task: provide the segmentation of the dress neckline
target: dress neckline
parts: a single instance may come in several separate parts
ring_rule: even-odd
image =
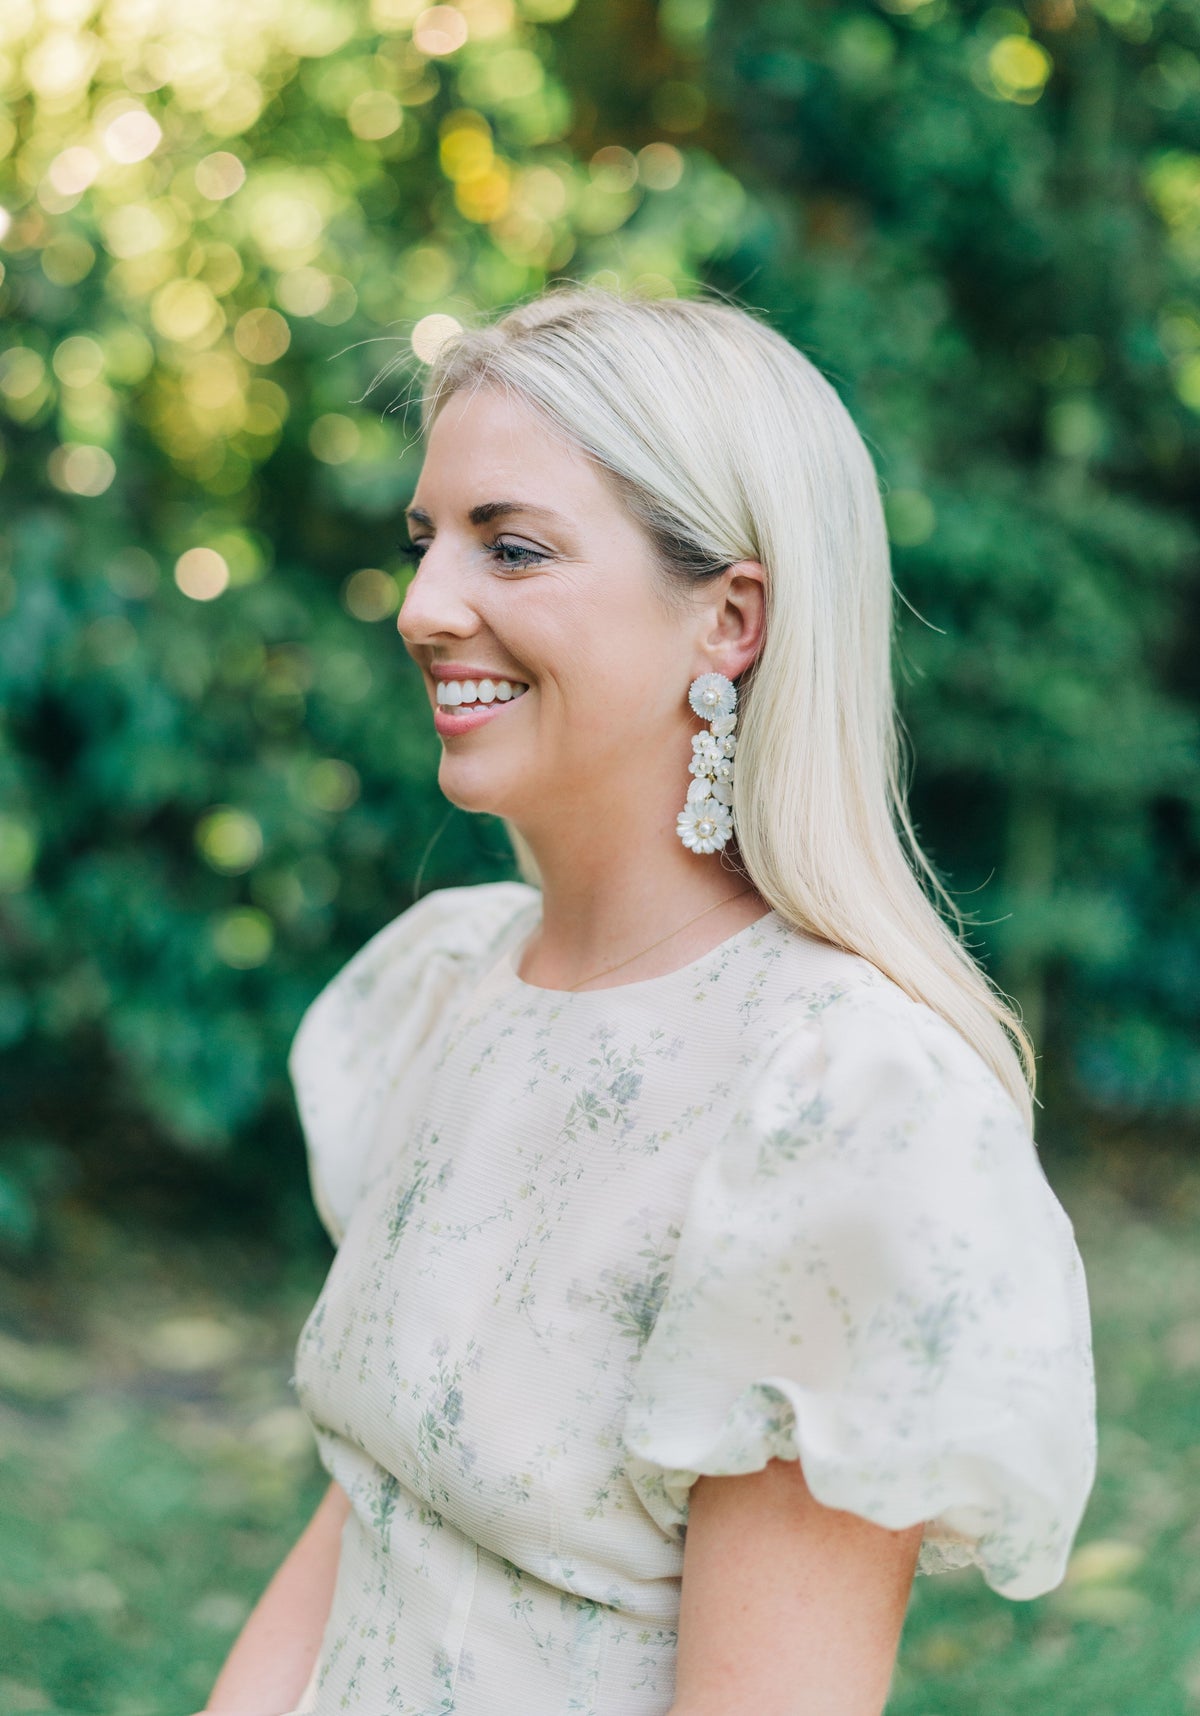
[[[647,991],[694,975],[707,965],[777,917],[772,908],[709,949],[702,955],[685,965],[654,977],[589,990],[557,989],[531,984],[520,977],[517,969],[528,942],[541,925],[540,901],[538,900],[536,916],[527,924],[523,922],[526,914],[520,913],[513,927],[516,939],[511,935],[497,963],[515,987],[532,995],[574,1000],[633,991]]]

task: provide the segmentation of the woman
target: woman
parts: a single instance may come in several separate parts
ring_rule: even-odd
[[[290,1053],[317,1206],[339,1250],[297,1347],[296,1384],[333,1482],[315,1517],[250,1619],[213,1692],[211,1712],[492,1716],[874,1716],[884,1707],[913,1572],[975,1562],[995,1591],[1027,1599],[1058,1583],[1094,1476],[1094,1401],[1086,1288],[1070,1224],[1041,1172],[1031,1132],[1032,1050],[1019,1022],[927,899],[915,872],[937,887],[903,808],[890,674],[891,586],[885,529],[872,461],[834,390],[798,351],[747,313],[715,301],[646,301],[583,288],[553,292],[453,341],[434,363],[423,407],[427,452],[409,520],[418,565],[397,622],[429,695],[447,799],[506,819],[527,881],[438,890],[387,924],[310,1005]]]

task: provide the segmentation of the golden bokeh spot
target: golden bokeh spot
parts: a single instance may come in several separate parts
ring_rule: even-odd
[[[50,29],[25,55],[22,67],[25,79],[36,94],[56,104],[82,95],[94,77],[103,56],[103,45],[95,34],[75,28]]]
[[[1195,355],[1186,359],[1178,368],[1175,375],[1175,388],[1180,401],[1191,410],[1200,411],[1200,355]]]
[[[252,969],[263,965],[270,956],[274,943],[274,926],[266,913],[255,907],[239,907],[213,916],[211,924],[212,941],[217,956],[226,964],[236,969]]]
[[[275,282],[275,295],[282,308],[290,315],[302,317],[314,316],[329,304],[332,296],[332,284],[328,275],[318,269],[306,266],[283,273]]]
[[[8,813],[0,813],[0,892],[15,893],[24,888],[31,878],[37,854],[37,838],[33,822],[27,818]]]
[[[516,14],[513,0],[460,0],[460,8],[466,20],[470,40],[476,42],[494,39],[511,31],[516,23]]]
[[[204,280],[217,297],[225,295],[240,283],[244,272],[241,259],[234,247],[222,241],[215,241],[207,244],[195,246],[189,258],[188,272]]]
[[[112,483],[116,469],[114,460],[105,448],[88,444],[66,443],[54,449],[47,462],[47,469],[50,480],[60,491],[84,497],[95,497],[105,492]]]
[[[325,464],[336,465],[348,463],[358,451],[361,440],[360,427],[351,419],[341,414],[331,413],[317,418],[310,427],[308,439],[310,449],[316,458]]]
[[[241,355],[251,362],[260,365],[273,363],[285,354],[291,342],[291,332],[285,318],[276,311],[266,307],[249,310],[239,318],[234,330],[234,343]]]
[[[588,167],[593,181],[603,189],[620,192],[628,190],[636,183],[638,176],[638,161],[634,154],[626,148],[614,145],[604,147],[596,151],[589,160]]]
[[[435,313],[421,318],[415,325],[410,336],[410,342],[415,356],[422,362],[429,364],[434,362],[443,345],[448,341],[458,337],[462,332],[462,324],[455,318],[447,314]]]
[[[177,218],[171,205],[163,200],[153,205],[136,202],[126,203],[108,211],[102,217],[101,226],[104,243],[110,255],[122,259],[137,257],[166,248],[179,236]]]
[[[27,347],[13,346],[0,354],[0,390],[11,399],[20,399],[34,392],[44,382],[47,368],[40,354]]]
[[[198,822],[195,832],[195,843],[202,856],[211,867],[225,874],[241,874],[252,868],[261,858],[264,846],[261,826],[255,818],[242,810],[226,805],[218,805],[207,812]]]
[[[490,224],[489,231],[498,249],[511,260],[524,265],[535,264],[544,266],[555,242],[553,229],[536,214],[526,209],[512,208]]]
[[[638,171],[642,182],[648,189],[658,191],[670,189],[679,183],[684,171],[685,161],[681,152],[673,145],[663,142],[654,142],[646,145],[637,152]]]
[[[654,299],[678,297],[678,290],[674,281],[668,276],[656,271],[648,271],[636,275],[631,284],[631,290],[638,296]]]
[[[498,49],[464,67],[460,87],[468,100],[508,105],[531,99],[542,91],[546,80],[545,69],[537,54],[529,49],[513,47]]]
[[[248,186],[238,204],[245,233],[267,260],[278,269],[301,266],[313,260],[323,241],[326,214],[332,210],[333,200],[328,182],[314,172],[302,176],[293,174],[274,176],[267,182],[256,182]]]
[[[169,281],[156,292],[150,306],[150,319],[156,330],[167,339],[182,344],[209,345],[216,339],[225,326],[225,315],[208,286],[199,280],[174,279]]]
[[[538,165],[519,172],[514,180],[512,192],[513,202],[548,221],[564,215],[568,205],[568,187],[562,174],[547,166]]]
[[[433,57],[445,56],[462,47],[468,39],[468,26],[464,15],[457,7],[446,5],[435,5],[420,13],[413,23],[412,41],[421,53]]]
[[[495,220],[506,212],[510,199],[510,170],[505,162],[498,161],[491,170],[480,177],[456,184],[454,194],[455,205],[465,218],[477,223],[485,223]]]
[[[175,563],[174,580],[181,592],[193,600],[208,601],[220,596],[227,588],[230,581],[228,564],[220,554],[208,547],[195,547],[184,552]]]
[[[118,163],[130,164],[143,160],[154,152],[162,138],[162,130],[158,123],[143,107],[133,107],[109,122],[103,133],[103,144],[110,157]]]
[[[439,161],[444,174],[455,183],[483,176],[492,168],[494,153],[490,125],[481,115],[465,110],[450,116],[442,125],[439,146]]]
[[[988,55],[988,69],[996,89],[1005,99],[1029,102],[1038,98],[1053,69],[1053,61],[1041,45],[1025,36],[1013,34],[1001,38],[992,45]]]
[[[346,114],[347,125],[353,134],[363,140],[374,141],[389,137],[402,127],[404,120],[404,112],[397,98],[387,90],[369,90],[361,93],[352,100]]]
[[[396,612],[400,604],[400,592],[396,580],[387,573],[377,568],[364,568],[353,573],[344,583],[342,593],[343,604],[352,617],[367,622],[377,622]]]
[[[212,414],[219,420],[211,427],[231,431],[240,426],[244,416],[244,390],[247,380],[245,366],[231,353],[223,349],[192,360],[183,371],[180,384],[183,397],[191,408],[202,413]]]
[[[360,797],[361,783],[357,771],[349,764],[339,759],[330,758],[317,760],[308,767],[303,778],[303,790],[306,801],[316,809],[329,813],[340,813],[349,808]]]
[[[246,173],[244,165],[237,156],[227,151],[218,151],[205,157],[196,164],[194,178],[197,190],[209,201],[221,201],[233,195],[245,183]]]
[[[52,359],[52,366],[56,374],[65,385],[72,387],[84,387],[98,378],[104,370],[104,354],[98,343],[87,335],[73,335],[65,339],[57,346]]]
[[[228,567],[230,588],[238,588],[260,581],[267,571],[267,546],[258,533],[246,530],[231,529],[217,533],[211,540],[210,546],[224,559]]]
[[[55,189],[63,196],[78,196],[93,184],[99,173],[101,164],[98,156],[86,146],[76,145],[67,148],[54,158],[47,171],[47,177]]]
[[[41,255],[41,268],[46,278],[56,285],[72,286],[85,278],[95,264],[96,253],[92,246],[79,234],[67,232],[53,238],[44,248]]]
[[[400,260],[398,271],[399,281],[408,296],[422,302],[433,302],[444,296],[454,283],[458,274],[457,264],[447,250],[435,244],[416,245],[404,254]]]

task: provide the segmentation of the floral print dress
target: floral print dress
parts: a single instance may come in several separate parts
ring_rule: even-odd
[[[645,981],[578,993],[539,989],[516,975],[521,951],[540,921],[540,894],[520,882],[435,891],[387,925],[332,979],[303,1016],[289,1057],[317,1208],[338,1250],[297,1346],[294,1382],[326,1468],[350,1497],[334,1596],[307,1704],[318,1716],[664,1716],[671,1706],[688,1490],[699,1474],[738,1474],[797,1457],[818,1500],[896,1529],[927,1520],[920,1570],[974,1563],[998,1593],[1028,1599],[1058,1584],[1095,1472],[1094,1394],[1087,1292],[1071,1225],[1045,1178],[1028,1128],[996,1078],[956,1030],[863,959],[766,915],[683,969]]]

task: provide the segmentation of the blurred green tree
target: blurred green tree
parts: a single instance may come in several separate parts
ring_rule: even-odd
[[[431,885],[510,873],[502,830],[450,815],[436,788],[437,751],[423,692],[392,625],[408,572],[399,520],[419,468],[414,397],[422,365],[462,317],[508,303],[564,270],[653,293],[682,291],[734,235],[745,197],[713,157],[653,132],[641,148],[601,147],[582,160],[569,140],[577,98],[555,71],[555,26],[573,0],[480,0],[457,7],[218,1],[199,19],[183,4],[132,10],[113,1],[52,12],[18,0],[0,14],[1,395],[6,501],[0,539],[0,860],[2,1119],[9,1145],[0,1183],[0,1229],[22,1244],[34,1235],[35,1190],[54,1186],[64,1144],[97,1182],[128,1184],[155,1168],[162,1140],[220,1156],[257,1201],[302,1202],[283,1054],[304,1002],[367,936]]]
[[[899,659],[922,837],[978,924],[975,943],[1020,1000],[1068,1105],[1193,1118],[1200,1109],[1195,654],[1197,411],[1200,407],[1200,24],[1195,6],[1052,0],[1025,10],[924,0],[838,7],[673,0],[608,8],[562,0],[233,4],[43,8],[11,0],[0,15],[0,426],[6,502],[0,525],[0,738],[1,1118],[11,1142],[0,1180],[0,1229],[20,1241],[65,1146],[96,1180],[144,1173],[163,1141],[218,1155],[258,1209],[300,1200],[283,1055],[300,1010],[324,978],[419,889],[509,873],[502,831],[445,812],[422,694],[392,625],[408,571],[397,522],[420,465],[412,398],[425,360],[460,320],[503,306],[563,274],[682,294],[703,279],[767,315],[832,377],[878,455],[903,601]]]
[[[1117,0],[1041,0],[1024,8],[921,0],[829,7],[746,0],[721,5],[702,32],[703,5],[677,0],[673,10],[697,25],[709,95],[723,115],[721,154],[771,221],[713,266],[714,281],[742,291],[832,377],[875,451],[884,483],[899,595],[902,704],[918,762],[912,799],[924,839],[975,924],[971,941],[1022,1007],[1048,1073],[1043,1094],[1064,1123],[1071,1113],[1194,1123],[1200,1110],[1200,681],[1198,662],[1200,376],[1200,8]]]

